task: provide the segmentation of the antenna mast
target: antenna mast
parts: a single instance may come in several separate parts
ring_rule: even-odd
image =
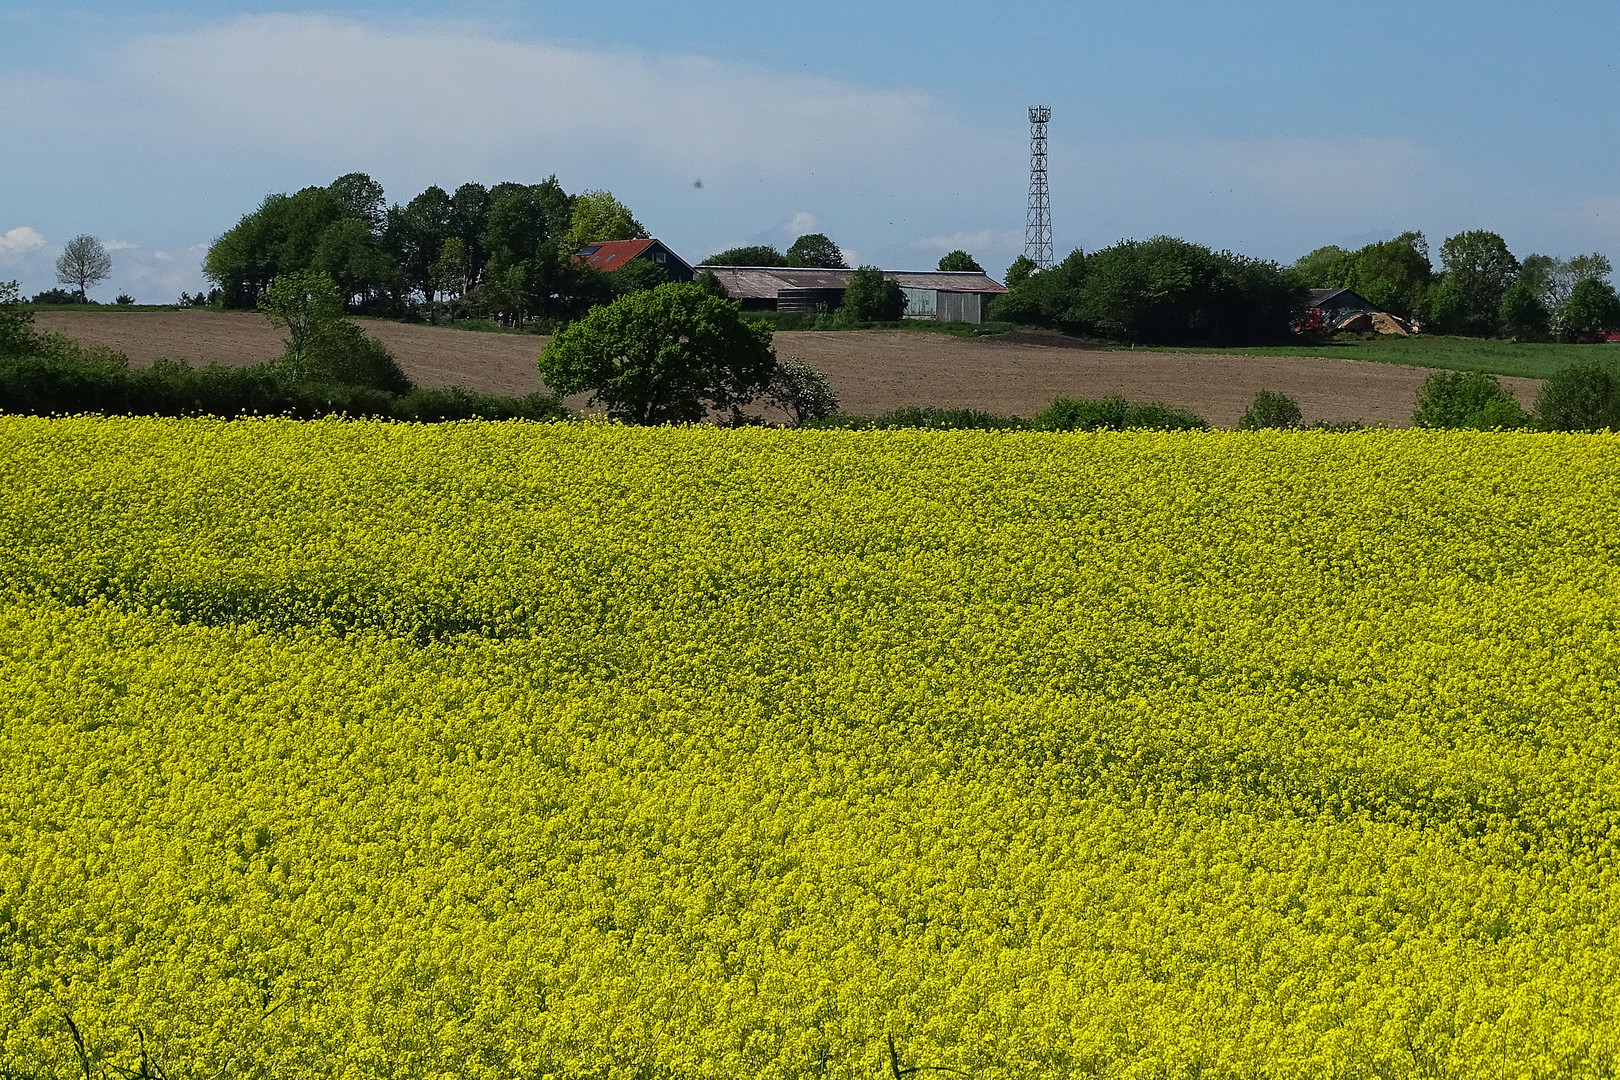
[[[1047,125],[1052,114],[1049,106],[1032,106],[1028,111],[1030,126],[1030,172],[1025,255],[1044,271],[1052,266],[1053,252],[1050,197],[1047,173]]]

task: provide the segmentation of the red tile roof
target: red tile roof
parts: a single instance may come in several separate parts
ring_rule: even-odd
[[[657,241],[652,238],[640,238],[629,240],[603,242],[586,245],[576,257],[582,259],[598,270],[605,271],[616,270],[633,260]]]

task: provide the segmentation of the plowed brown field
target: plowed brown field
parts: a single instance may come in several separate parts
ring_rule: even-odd
[[[904,405],[967,407],[1004,414],[1031,415],[1059,395],[1097,397],[1118,393],[1132,400],[1152,400],[1190,409],[1219,426],[1233,427],[1257,391],[1267,388],[1297,400],[1308,423],[1318,420],[1407,423],[1428,369],[1339,359],[1094,350],[1063,339],[1026,335],[964,339],[922,332],[856,331],[852,332],[782,332],[775,335],[778,355],[799,357],[827,373],[846,411],[868,415]],[[116,348],[141,365],[162,357],[198,364],[244,365],[271,359],[281,351],[280,335],[252,313],[53,311],[37,315],[37,328],[64,333],[82,342]],[[365,320],[365,331],[387,344],[412,380],[423,386],[457,385],[500,394],[525,394],[542,388],[535,360],[548,339],[539,336],[477,332]],[[1540,383],[1533,379],[1501,379],[1528,408]]]

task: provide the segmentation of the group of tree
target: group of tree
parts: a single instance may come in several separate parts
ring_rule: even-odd
[[[1320,248],[1297,260],[1293,271],[1308,288],[1349,288],[1385,311],[1419,321],[1434,332],[1476,336],[1503,336],[1526,340],[1580,340],[1620,327],[1620,300],[1609,280],[1613,268],[1605,255],[1593,254],[1564,259],[1534,253],[1518,261],[1498,233],[1474,229],[1450,237],[1441,245],[1439,270],[1431,262],[1428,244],[1421,232],[1410,232],[1351,251],[1334,246]]]
[[[992,308],[993,319],[1041,325],[1133,343],[1204,345],[1255,344],[1286,339],[1304,308],[1308,290],[1298,276],[1277,265],[1165,236],[1143,241],[1123,241],[1088,255],[1077,249],[1056,266],[1042,272],[1025,256],[1015,261],[1007,274],[1008,291]]]
[[[389,315],[423,312],[487,316],[515,326],[532,317],[569,318],[611,298],[668,280],[658,267],[634,262],[623,270],[602,274],[574,257],[590,242],[630,239],[646,235],[645,227],[608,191],[565,192],[554,176],[540,183],[464,184],[450,192],[433,185],[403,204],[387,205],[382,186],[363,173],[343,175],[328,186],[272,195],[212,244],[203,270],[218,286],[223,307],[253,309],[280,276],[318,271],[332,280],[349,311]]]

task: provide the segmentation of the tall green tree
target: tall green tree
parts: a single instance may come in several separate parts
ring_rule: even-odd
[[[599,307],[557,333],[539,358],[540,373],[551,390],[565,395],[589,391],[591,403],[603,406],[612,417],[638,424],[699,422],[712,410],[724,411],[746,404],[765,389],[777,368],[770,326],[743,320],[736,302],[719,299],[690,283],[668,283],[652,290],[633,293]]]
[[[404,279],[397,262],[383,247],[380,241],[359,218],[347,218],[327,226],[321,233],[308,267],[328,274],[347,303],[363,307],[404,286]]]
[[[470,182],[458,187],[451,197],[451,233],[465,245],[467,258],[467,289],[477,286],[488,259],[488,253],[483,244],[483,237],[487,227],[490,199],[489,191],[481,184]],[[546,183],[554,186],[563,200],[567,199],[553,176]]]
[[[786,251],[787,264],[791,267],[847,269],[847,265],[838,246],[826,234],[813,233],[800,236]]]
[[[1473,230],[1448,238],[1441,247],[1440,256],[1446,272],[1430,298],[1430,314],[1437,327],[1445,332],[1482,336],[1492,335],[1498,331],[1502,300],[1508,288],[1517,278],[1519,265],[1500,235],[1484,230]]]
[[[204,260],[204,273],[221,287],[223,303],[230,308],[252,308],[275,276],[312,269],[323,232],[330,226],[353,216],[346,205],[328,188],[308,187],[292,195],[278,194],[267,196],[258,208],[247,215],[213,244]]]
[[[347,215],[365,224],[370,231],[379,234],[384,224],[385,212],[385,193],[382,185],[365,174],[356,172],[339,177],[328,189]]]
[[[631,239],[647,236],[646,228],[635,219],[629,208],[606,190],[587,190],[575,197],[571,210],[567,240],[568,254],[572,254],[591,243]]]
[[[401,209],[390,214],[388,231],[391,247],[400,265],[401,271],[409,286],[422,294],[424,300],[432,303],[438,290],[438,284],[433,275],[433,264],[442,251],[445,242],[453,233],[453,209],[451,197],[441,188],[434,184],[414,197]]]

